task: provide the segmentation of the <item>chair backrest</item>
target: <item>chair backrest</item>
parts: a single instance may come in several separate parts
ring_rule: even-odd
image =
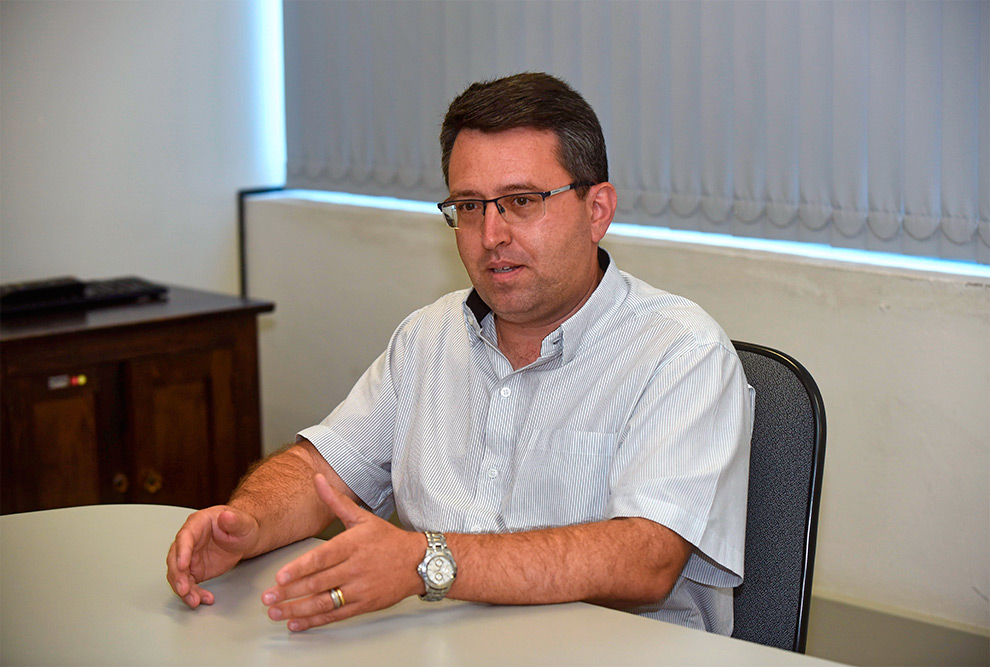
[[[748,381],[757,390],[752,440],[743,584],[735,589],[733,637],[803,653],[806,643],[825,446],[825,414],[823,401],[815,381],[801,364],[786,354],[760,345],[733,341]]]

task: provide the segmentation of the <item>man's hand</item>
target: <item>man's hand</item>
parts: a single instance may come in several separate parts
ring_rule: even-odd
[[[211,592],[201,587],[199,583],[224,573],[240,561],[254,546],[258,537],[258,523],[250,514],[227,506],[215,506],[194,513],[186,521],[177,534],[167,556],[167,578],[174,592],[192,609],[202,604],[213,604],[215,598]]]
[[[283,567],[276,575],[276,585],[263,593],[262,599],[272,620],[286,621],[290,630],[299,631],[390,606],[411,595],[423,592],[425,586],[415,570],[426,549],[426,540],[422,534],[403,530],[365,510],[332,487],[322,475],[316,475],[314,481],[318,496],[344,524],[345,531]],[[330,591],[338,587],[346,603],[336,610]]]

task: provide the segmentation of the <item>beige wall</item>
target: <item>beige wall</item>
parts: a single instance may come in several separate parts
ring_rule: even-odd
[[[694,299],[715,316],[732,338],[757,341],[788,351],[805,364],[822,388],[828,416],[828,439],[815,592],[959,624],[986,634],[990,621],[987,603],[990,551],[990,280],[858,266],[756,252],[633,239],[611,234],[604,241],[620,267],[656,285]],[[262,322],[261,347],[266,448],[272,449],[327,413],[380,351],[402,317],[447,291],[468,285],[451,237],[437,215],[351,207],[267,195],[248,205],[248,273],[251,294],[277,301],[276,313]]]

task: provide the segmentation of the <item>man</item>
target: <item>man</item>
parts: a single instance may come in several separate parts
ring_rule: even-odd
[[[732,587],[741,583],[752,398],[727,335],[697,306],[623,274],[599,246],[616,210],[616,190],[608,181],[605,144],[597,118],[580,94],[549,74],[524,74],[473,85],[452,102],[441,129],[442,167],[451,195],[440,205],[475,289],[450,294],[409,316],[348,397],[321,424],[300,432],[295,445],[267,459],[245,478],[227,505],[193,513],[177,535],[167,558],[169,584],[191,608],[215,599],[200,583],[231,568],[239,561],[319,532],[338,516],[347,530],[282,568],[262,598],[270,616],[295,632],[385,607],[413,594],[506,604],[530,604],[585,600],[726,634],[732,629]],[[394,508],[407,531],[386,522]]]

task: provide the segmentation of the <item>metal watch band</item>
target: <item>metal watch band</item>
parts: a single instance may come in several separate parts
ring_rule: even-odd
[[[427,545],[429,549],[440,550],[446,550],[447,546],[444,534],[439,532],[431,531],[424,531],[427,541]]]
[[[456,565],[452,554],[447,546],[445,537],[442,533],[434,531],[423,531],[427,541],[427,548],[424,559],[418,568],[418,572],[423,579],[426,592],[419,597],[425,601],[440,601],[445,597],[456,576]],[[446,560],[451,571],[449,580],[443,585],[437,586],[430,576],[430,565],[433,560],[440,558]]]

